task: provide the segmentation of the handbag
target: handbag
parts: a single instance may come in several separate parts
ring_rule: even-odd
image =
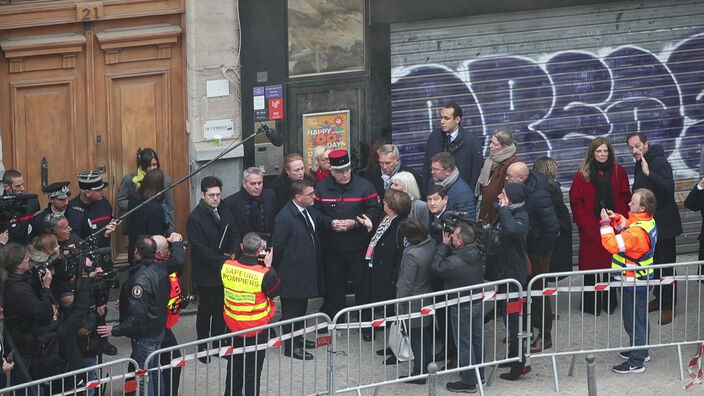
[[[409,361],[414,359],[414,357],[405,321],[401,320],[397,320],[391,324],[389,334],[389,346],[398,361]]]

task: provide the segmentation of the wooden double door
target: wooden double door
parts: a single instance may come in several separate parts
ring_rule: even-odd
[[[146,1],[132,0],[83,3],[70,1],[33,2],[16,0],[10,5],[0,6],[0,126],[2,141],[2,162],[6,169],[14,168],[23,173],[28,192],[39,193],[42,206],[48,203],[41,191],[41,158],[47,158],[49,182],[68,180],[74,197],[78,192],[76,176],[82,170],[101,169],[110,185],[105,194],[115,208],[117,193],[123,176],[136,170],[136,153],[138,148],[152,147],[159,153],[162,169],[175,180],[188,171],[188,150],[186,124],[183,29],[183,0]],[[187,184],[175,188],[176,230],[184,232],[189,207]],[[117,252],[124,253],[124,239],[114,244]]]

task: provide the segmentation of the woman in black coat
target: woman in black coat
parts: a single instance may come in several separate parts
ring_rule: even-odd
[[[404,248],[403,236],[398,230],[399,222],[406,218],[410,212],[411,204],[410,197],[406,193],[390,189],[386,191],[383,206],[385,215],[374,231],[366,253],[364,265],[368,265],[366,277],[369,292],[366,301],[375,302],[393,299],[396,297],[396,285],[402,256]],[[370,231],[372,230],[372,222],[365,214],[356,219]],[[363,335],[364,340],[371,340],[371,332],[364,328]]]
[[[141,235],[164,235],[167,231],[169,227],[168,219],[165,210],[161,204],[164,198],[163,195],[146,204],[131,215],[131,219],[128,225],[128,236],[129,240],[128,251],[128,257],[130,264],[133,258],[136,240]],[[164,188],[164,173],[158,168],[149,171],[144,177],[137,192],[136,196],[130,198],[129,207],[130,210],[134,208],[148,199],[155,195]]]
[[[305,165],[302,156],[296,153],[292,153],[285,156],[283,162],[284,166],[277,178],[272,184],[272,188],[276,194],[276,214],[293,198],[292,187],[291,182],[295,180],[309,179],[312,183],[316,181],[314,177],[308,174],[305,169]]]

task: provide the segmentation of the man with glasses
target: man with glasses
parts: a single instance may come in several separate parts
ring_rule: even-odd
[[[396,145],[392,144],[387,144],[382,146],[377,150],[378,158],[378,163],[368,172],[366,176],[373,184],[381,199],[383,199],[385,191],[392,185],[391,178],[396,174],[403,171],[411,173],[414,177],[418,186],[421,191],[421,200],[424,196],[423,192],[424,188],[421,179],[413,169],[403,164],[402,164],[399,151]]]
[[[305,316],[308,299],[320,295],[322,268],[319,235],[321,225],[318,221],[320,214],[313,206],[315,193],[312,182],[306,179],[292,181],[293,198],[279,211],[276,217],[270,246],[274,249],[274,259],[273,266],[281,280],[280,293],[283,320]],[[284,355],[301,360],[313,360],[313,355],[305,351],[316,347],[315,342],[306,340],[302,336],[284,342]],[[295,323],[295,330],[303,328],[303,322]],[[285,326],[282,330],[285,334],[291,331],[291,326]]]
[[[361,177],[352,174],[349,153],[345,150],[335,150],[329,154],[332,176],[321,180],[317,184],[315,190],[316,207],[322,212],[326,227],[330,227],[333,231],[321,234],[321,243],[325,274],[325,301],[320,310],[332,318],[337,312],[345,307],[346,274],[350,271],[356,288],[356,305],[367,303],[367,287],[364,282],[365,273],[364,256],[370,237],[367,229],[356,220],[358,216],[365,215],[376,225],[380,219],[382,212],[378,195],[372,183]]]
[[[237,251],[240,238],[238,230],[234,224],[233,217],[227,205],[223,204],[221,200],[222,182],[214,176],[205,176],[201,182],[201,201],[191,213],[187,222],[187,233],[191,246],[192,279],[198,289],[199,301],[196,322],[197,339],[203,339],[225,333],[225,324],[222,314],[223,310],[223,288],[220,273],[222,266],[229,254]],[[207,364],[209,359],[203,356],[198,359]],[[199,350],[204,350],[207,345],[199,345]]]

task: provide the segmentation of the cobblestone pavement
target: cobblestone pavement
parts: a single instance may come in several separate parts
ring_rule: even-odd
[[[683,381],[681,381],[677,347],[650,348],[651,361],[646,364],[646,373],[621,375],[612,372],[611,367],[622,362],[616,351],[596,353],[595,369],[598,394],[635,395],[704,395],[704,385],[696,385],[687,391],[682,388],[688,383],[687,366],[696,349],[695,344],[682,347]],[[312,394],[326,389],[326,365],[329,354],[324,346],[311,351],[315,358],[308,361],[294,360],[283,356],[281,347],[268,350],[262,377],[262,395]],[[574,350],[574,342],[583,343],[587,349],[594,345],[600,347],[624,345],[629,340],[613,341],[626,336],[621,327],[620,315],[601,315],[595,319],[592,315],[583,315],[578,311],[579,297],[569,304],[557,305],[553,337],[556,351],[564,350],[569,342]],[[350,330],[350,345],[347,345],[347,333],[338,332],[339,356],[336,360],[335,374],[339,389],[354,386],[357,379],[392,378],[409,373],[409,363],[387,366],[382,364],[383,358],[376,355],[373,351],[383,348],[383,334],[376,335],[373,343],[359,341],[357,330]],[[553,394],[555,390],[551,357],[535,357],[530,359],[531,372],[514,381],[506,381],[497,376],[509,369],[498,369],[484,389],[486,395],[538,395]],[[680,300],[673,325],[659,326],[655,312],[651,314],[651,342],[667,343],[668,339],[677,339],[684,330],[688,332],[687,339],[701,338],[704,307],[698,302],[704,294],[704,286],[688,290],[687,302]],[[180,395],[222,395],[227,361],[216,357],[208,365],[190,360],[184,368]],[[585,354],[576,354],[573,376],[568,375],[573,356],[559,356],[555,358],[561,395],[587,395],[587,387]],[[427,386],[396,383],[378,388],[378,395],[428,395]],[[182,318],[174,330],[179,343],[195,340],[195,315],[192,307]],[[459,380],[458,372],[438,376],[437,396],[452,394],[444,388],[446,383]],[[130,340],[123,337],[110,339],[119,348],[119,355],[105,360],[130,356]],[[566,329],[565,323],[568,316],[571,323],[581,323],[581,329]],[[309,312],[316,312],[322,300],[316,299],[309,304]],[[593,334],[601,334],[610,328],[610,336],[594,340]],[[678,261],[688,261],[697,258],[691,255],[680,255]],[[374,387],[361,391],[366,395],[374,395]],[[116,313],[111,311],[109,319],[117,319]],[[689,324],[684,326],[685,309]],[[503,324],[499,323],[496,327],[503,333]],[[581,338],[575,337],[575,332],[584,334]],[[493,339],[486,339],[485,344],[493,343]],[[592,333],[595,326],[600,330]],[[488,324],[485,330],[494,327]]]

